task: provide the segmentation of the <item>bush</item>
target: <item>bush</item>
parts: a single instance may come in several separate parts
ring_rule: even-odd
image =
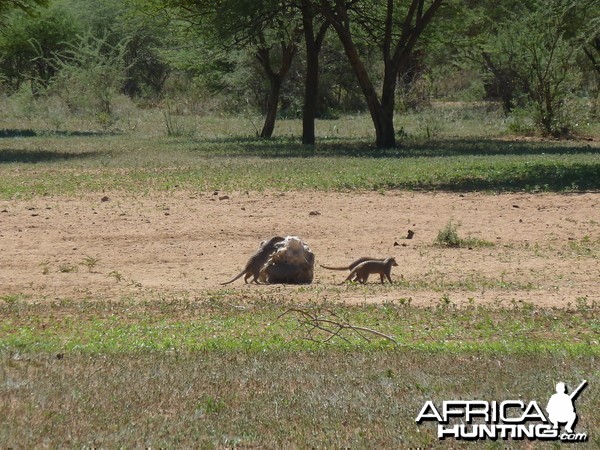
[[[57,68],[57,75],[53,81],[51,91],[62,98],[72,112],[82,112],[97,115],[105,122],[106,115],[111,115],[111,104],[114,98],[119,92],[125,78],[126,67],[124,60],[126,42],[121,42],[113,46],[108,44],[106,39],[97,38],[89,34],[81,36],[77,44],[72,46],[65,52],[52,58],[51,63]]]

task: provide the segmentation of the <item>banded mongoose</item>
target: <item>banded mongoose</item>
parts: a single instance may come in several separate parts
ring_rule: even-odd
[[[254,277],[252,281],[258,284],[258,280],[261,269],[271,255],[276,249],[276,245],[285,239],[276,235],[267,241],[263,241],[256,252],[250,257],[243,270],[235,277],[229,281],[220,284],[225,285],[231,283],[244,275],[244,282],[247,283],[250,276]]]
[[[331,270],[352,270],[357,266],[362,263],[366,261],[374,260],[375,261],[384,261],[384,258],[383,258],[362,257],[357,259],[348,265],[346,266],[340,266],[336,267],[321,265],[320,266],[326,269]]]
[[[369,260],[361,263],[354,267],[344,282],[352,280],[354,277],[354,281],[358,281],[363,284],[365,284],[371,274],[380,274],[381,283],[384,284],[384,275],[392,284],[391,275],[391,268],[398,265],[394,257],[390,257],[382,261],[380,260]]]

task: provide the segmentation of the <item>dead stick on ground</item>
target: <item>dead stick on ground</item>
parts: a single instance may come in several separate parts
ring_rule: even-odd
[[[376,330],[365,327],[353,325],[349,323],[334,312],[330,310],[324,310],[332,317],[319,317],[318,311],[312,313],[306,310],[297,308],[290,308],[278,316],[277,320],[290,313],[296,313],[302,316],[300,323],[311,327],[308,333],[307,339],[317,342],[328,342],[335,337],[339,337],[348,343],[350,341],[340,334],[343,330],[347,329],[351,330],[368,342],[371,341],[362,333],[369,333],[388,340],[398,345],[397,341],[392,337]],[[315,339],[312,335],[314,330],[320,330],[328,334],[328,337],[321,341]]]

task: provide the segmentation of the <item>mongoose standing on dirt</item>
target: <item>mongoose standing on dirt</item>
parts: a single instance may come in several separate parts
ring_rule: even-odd
[[[381,283],[384,284],[384,275],[392,284],[391,275],[391,270],[392,266],[398,266],[398,265],[394,257],[390,257],[382,261],[380,260],[371,260],[363,262],[354,267],[344,282],[352,280],[355,276],[355,281],[359,281],[360,283],[365,284],[370,274],[379,274],[381,279]]]
[[[347,266],[338,266],[336,267],[320,265],[322,267],[329,270],[350,270],[352,271],[355,267],[364,262],[369,261],[384,261],[384,258],[361,257],[357,259],[351,263]],[[358,281],[358,277],[354,277],[356,278],[352,281]]]
[[[319,265],[323,268],[330,270],[352,270],[357,266],[362,263],[366,261],[374,260],[375,261],[384,261],[384,258],[383,258],[362,257],[357,259],[348,265],[347,266],[343,266],[333,267],[331,266]]]
[[[251,275],[254,277],[252,281],[258,284],[258,279],[260,274],[260,270],[267,261],[271,255],[276,249],[276,245],[285,239],[276,235],[267,241],[263,241],[255,254],[250,257],[243,270],[235,277],[229,281],[221,284],[224,285],[231,283],[244,275],[244,279],[245,283],[248,283],[248,279]]]

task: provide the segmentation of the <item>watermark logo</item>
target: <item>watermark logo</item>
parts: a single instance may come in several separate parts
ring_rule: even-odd
[[[561,382],[557,383],[555,392],[548,401],[544,412],[535,400],[528,403],[518,400],[493,401],[475,400],[471,401],[457,400],[444,401],[438,408],[431,399],[424,404],[416,419],[417,424],[429,421],[437,422],[437,433],[440,440],[451,438],[459,440],[509,439],[520,440],[559,440],[565,442],[584,442],[588,440],[587,433],[575,433],[574,428],[578,419],[574,403],[587,384],[586,379],[569,394],[565,384]]]

